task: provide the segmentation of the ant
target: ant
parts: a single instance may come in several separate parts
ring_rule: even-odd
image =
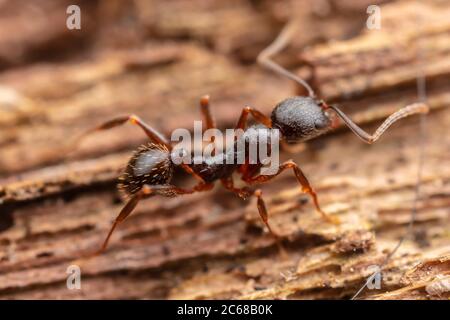
[[[247,187],[235,188],[232,176],[234,172],[240,173],[242,180],[249,186],[268,182],[286,170],[292,169],[302,191],[311,197],[316,210],[328,222],[339,223],[338,218],[327,215],[320,207],[317,195],[299,166],[291,160],[282,163],[274,175],[264,175],[259,172],[263,165],[261,162],[251,165],[246,157],[244,164],[213,163],[204,158],[200,164],[175,164],[172,159],[173,147],[166,137],[135,115],[119,116],[82,134],[77,140],[92,132],[108,129],[128,123],[139,126],[151,141],[137,149],[119,178],[118,189],[128,196],[128,201],[116,218],[98,254],[104,251],[115,228],[131,214],[141,199],[156,195],[171,197],[211,190],[215,182],[220,181],[224,187],[244,199],[253,195],[257,197],[257,206],[259,214],[271,234],[278,240],[278,236],[273,230],[268,222],[268,212],[260,188],[253,192]],[[235,129],[243,129],[247,140],[252,133],[249,129],[257,127],[269,130],[278,129],[280,133],[280,141],[288,143],[297,143],[307,141],[337,127],[339,119],[352,130],[355,135],[368,144],[373,144],[395,122],[410,115],[429,112],[428,106],[422,103],[415,103],[407,106],[390,115],[371,136],[356,124],[336,106],[328,105],[322,100],[317,99],[313,90],[306,81],[274,62],[271,58],[286,46],[293,34],[295,24],[291,23],[285,27],[274,41],[258,55],[257,60],[259,64],[298,83],[308,91],[308,96],[298,96],[287,98],[276,105],[269,117],[252,107],[246,106],[242,111]],[[194,187],[186,189],[170,184],[176,166],[178,166],[199,181]],[[201,112],[206,124],[206,129],[215,129],[215,122],[210,110],[209,96],[203,96],[200,102]],[[250,115],[260,124],[247,128],[247,122]],[[237,151],[233,148],[231,156],[236,156]],[[247,145],[249,140],[244,141]]]

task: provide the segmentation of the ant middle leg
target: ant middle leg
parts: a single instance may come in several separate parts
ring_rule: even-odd
[[[268,219],[268,212],[264,201],[262,197],[262,192],[259,188],[253,192],[246,187],[242,188],[235,188],[233,182],[232,177],[228,177],[230,178],[221,179],[222,184],[229,190],[237,194],[242,198],[242,192],[244,192],[246,198],[253,195],[257,196],[257,204],[258,212],[263,222],[273,237],[274,237],[281,252],[284,254],[284,251],[282,246],[280,237],[275,233],[269,224]],[[244,177],[251,177],[252,173],[253,175],[256,167],[252,167],[247,165],[242,165],[240,171]]]
[[[275,240],[278,247],[280,253],[283,258],[288,258],[288,256],[282,244],[281,238],[279,236],[271,227],[268,220],[268,213],[267,208],[264,201],[262,197],[262,191],[258,188],[254,193],[254,194],[257,198],[257,206],[259,214],[264,223],[268,229],[270,233]]]
[[[274,178],[280,174],[284,171],[291,168],[294,172],[295,176],[302,187],[302,192],[309,194],[313,201],[316,211],[318,211],[324,219],[332,223],[339,224],[339,219],[335,217],[330,216],[323,211],[320,206],[317,195],[304,174],[300,168],[296,163],[291,160],[289,160],[280,165],[276,174],[272,175],[259,175],[252,177],[246,177],[244,181],[250,184],[257,184],[264,183]]]
[[[254,193],[254,194],[257,198],[257,206],[259,214],[262,220],[268,229],[271,234],[278,240],[279,239],[278,235],[274,232],[270,225],[268,221],[268,213],[267,208],[264,201],[262,197],[262,191],[258,188]]]
[[[120,116],[107,121],[93,128],[88,130],[77,137],[74,142],[73,145],[77,146],[81,141],[84,138],[88,135],[95,132],[100,131],[106,130],[129,123],[139,126],[145,133],[152,142],[164,145],[171,151],[171,146],[167,138],[142,120],[138,116],[134,115],[126,115],[124,116]]]
[[[226,189],[236,194],[241,198],[246,199],[254,194],[257,198],[257,204],[258,212],[263,222],[276,242],[279,249],[283,257],[287,257],[286,253],[282,245],[280,237],[277,235],[271,227],[268,220],[268,212],[264,201],[262,197],[262,191],[259,189],[253,192],[246,187],[242,188],[238,188],[234,187],[234,184],[232,178],[226,178],[220,180]]]

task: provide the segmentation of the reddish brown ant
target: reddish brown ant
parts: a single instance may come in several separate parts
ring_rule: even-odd
[[[260,190],[252,192],[247,187],[235,188],[232,177],[235,171],[241,174],[241,179],[248,185],[262,184],[269,181],[288,169],[292,169],[303,191],[311,196],[316,210],[328,221],[336,223],[337,219],[327,215],[321,210],[316,193],[298,165],[291,160],[281,164],[274,175],[260,175],[261,163],[250,164],[247,158],[244,164],[213,164],[205,159],[199,164],[179,164],[181,168],[198,180],[198,184],[189,189],[180,188],[170,184],[176,164],[172,160],[171,153],[173,149],[172,145],[163,135],[134,115],[116,117],[85,133],[108,129],[127,123],[138,125],[150,139],[150,143],[140,147],[134,154],[120,178],[119,189],[129,196],[128,201],[115,220],[100,250],[105,250],[111,235],[118,224],[124,220],[134,209],[141,199],[154,195],[170,197],[210,190],[215,182],[220,180],[224,187],[243,198],[253,195],[257,196],[257,205],[260,216],[272,235],[277,236],[268,224],[268,212]],[[338,117],[363,141],[370,144],[376,141],[394,122],[409,115],[428,112],[428,107],[422,103],[411,104],[390,115],[372,135],[367,133],[335,106],[329,106],[323,101],[316,98],[313,90],[304,80],[272,61],[271,57],[283,49],[294,31],[292,22],[280,34],[272,44],[260,53],[257,60],[262,65],[281,75],[288,77],[303,86],[308,91],[309,97],[299,96],[289,98],[279,103],[274,109],[270,117],[249,106],[243,109],[235,128],[250,132],[247,128],[247,121],[250,114],[266,130],[279,129],[282,140],[289,142],[302,142],[316,137],[336,127]],[[215,123],[210,111],[209,96],[204,96],[200,101],[201,110],[207,129],[215,128]],[[230,151],[236,153],[236,148]]]

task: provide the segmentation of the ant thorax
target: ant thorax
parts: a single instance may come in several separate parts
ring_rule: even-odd
[[[173,146],[170,155],[173,164],[178,165],[184,164],[192,167],[194,171],[201,176],[208,175],[207,180],[211,179],[216,180],[223,177],[220,172],[226,175],[227,169],[221,168],[227,166],[231,170],[236,167],[247,163],[268,166],[266,174],[273,174],[277,172],[279,161],[279,148],[280,134],[278,129],[269,128],[263,125],[258,124],[251,126],[245,130],[241,129],[227,129],[224,135],[220,130],[214,129],[213,130],[197,131],[201,134],[196,135],[195,128],[193,140],[189,131],[183,132],[179,131],[171,137],[182,138],[177,140],[177,144]],[[199,145],[198,141],[203,142]]]

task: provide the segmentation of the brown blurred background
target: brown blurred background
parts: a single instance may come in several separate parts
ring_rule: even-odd
[[[290,46],[277,57],[278,62],[307,79],[328,103],[337,103],[368,131],[373,131],[383,118],[399,108],[417,100],[416,76],[421,69],[427,77],[427,101],[433,111],[427,117],[426,156],[415,231],[386,267],[382,289],[363,291],[362,298],[446,298],[449,294],[436,289],[450,271],[449,203],[450,187],[449,83],[450,67],[450,7],[448,1],[387,1],[335,0],[305,1],[238,0],[104,1],[0,0],[0,298],[121,298],[125,299],[210,298],[350,298],[367,279],[367,266],[381,263],[403,234],[410,218],[417,173],[419,128],[417,117],[405,120],[373,146],[366,146],[344,128],[308,144],[303,153],[282,155],[297,161],[318,191],[325,210],[340,217],[343,222],[339,227],[322,222],[289,172],[263,188],[275,229],[280,234],[290,256],[281,260],[272,238],[261,227],[254,200],[242,201],[218,186],[213,192],[172,199],[154,198],[142,202],[134,214],[115,232],[107,253],[95,258],[82,257],[98,247],[123,204],[115,189],[116,179],[132,150],[145,141],[144,135],[131,125],[93,135],[69,156],[61,148],[83,130],[117,115],[135,113],[166,134],[179,127],[192,128],[194,119],[201,119],[197,101],[205,93],[210,95],[214,115],[220,128],[233,127],[244,105],[251,105],[268,114],[278,102],[290,96],[304,93],[300,87],[261,68],[254,62],[258,53],[271,42],[293,16],[300,27]],[[80,265],[82,273],[81,291],[66,288],[67,266]],[[367,30],[368,5],[381,5],[382,30]],[[81,30],[66,29],[67,6],[77,4],[81,9]]]

